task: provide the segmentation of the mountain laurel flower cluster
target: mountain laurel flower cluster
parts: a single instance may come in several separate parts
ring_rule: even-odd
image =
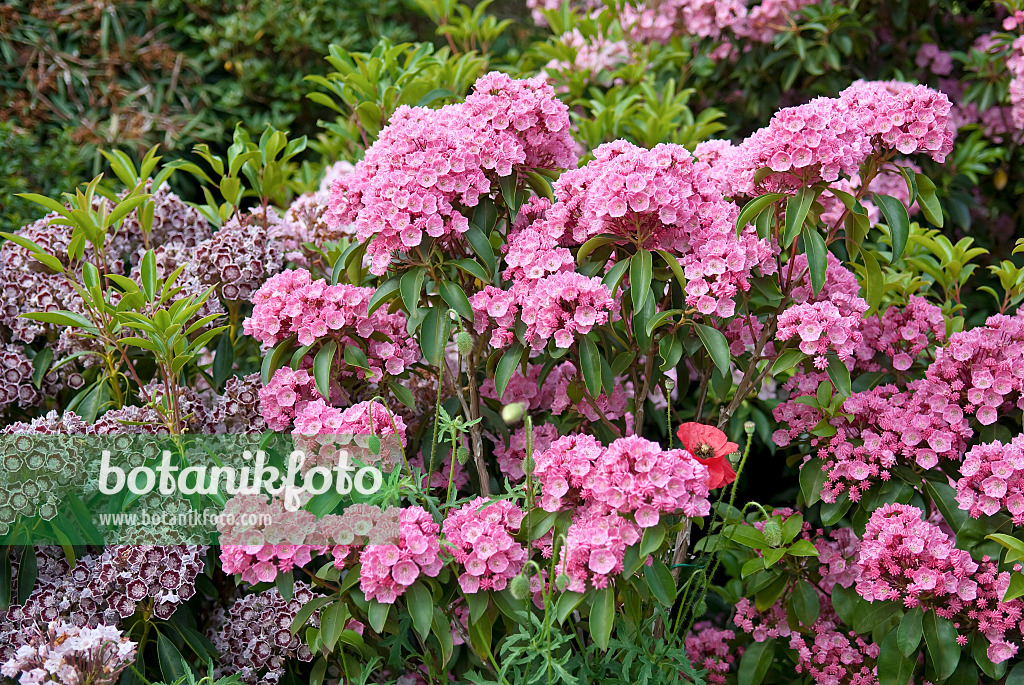
[[[486,590],[503,590],[510,579],[520,574],[527,556],[525,548],[512,537],[520,528],[524,515],[523,511],[507,500],[492,502],[484,498],[477,498],[450,513],[444,520],[443,531],[446,542],[452,546],[451,553],[455,559],[466,571],[459,576],[459,585],[465,593],[474,593]]]
[[[89,75],[90,47],[34,52],[28,31],[61,39],[83,11],[54,0],[50,12],[5,11],[2,29],[37,93],[11,102],[84,106],[60,120],[84,121],[104,173],[57,198],[38,193],[20,141],[54,137],[16,122],[4,159],[17,172],[0,196],[0,213],[22,225],[0,233],[0,673],[24,685],[350,685],[650,683],[674,685],[1022,685],[1024,676],[1024,216],[1024,0],[983,3],[842,3],[807,0],[528,0],[536,26],[493,17],[486,1],[384,2],[339,34],[327,14],[271,21],[261,7],[246,19],[252,51],[340,34],[322,70],[296,81],[285,50],[273,74],[254,69],[244,50],[221,64],[234,79],[306,84],[309,97],[279,104],[269,89],[257,108],[293,131],[267,126],[170,125],[198,81],[186,48],[180,64],[131,33],[151,20],[129,7],[96,21],[164,66],[181,91],[165,99],[169,148],[183,136],[216,135],[192,148],[131,154],[150,117],[117,111],[118,126],[105,126],[103,99],[72,97]],[[171,93],[143,75],[130,93]],[[367,25],[397,37],[430,34],[430,42],[364,35]],[[198,3],[178,3],[186,29]]]
[[[19,648],[14,656],[0,666],[0,673],[9,678],[15,679],[22,685],[44,685],[52,683],[62,685],[79,685],[83,683],[110,685],[116,682],[121,673],[134,658],[137,645],[112,626],[83,627],[57,622],[44,629],[39,627],[29,643]]]

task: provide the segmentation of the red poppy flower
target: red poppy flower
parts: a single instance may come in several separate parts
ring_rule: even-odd
[[[698,461],[706,466],[709,472],[707,483],[710,489],[722,487],[731,483],[736,479],[736,474],[726,456],[738,451],[738,445],[728,441],[726,434],[713,426],[691,422],[680,425],[677,434],[683,445]]]

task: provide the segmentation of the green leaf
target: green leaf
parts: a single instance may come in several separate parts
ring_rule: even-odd
[[[37,389],[41,388],[42,381],[49,370],[54,356],[54,352],[52,347],[46,346],[36,354],[32,361],[33,369],[32,384]]]
[[[315,354],[313,365],[315,385],[318,391],[325,400],[330,401],[330,385],[331,371],[335,355],[337,351],[337,344],[335,340],[330,340]]]
[[[602,283],[611,290],[611,295],[614,297],[617,290],[623,279],[627,269],[631,266],[632,257],[628,257],[612,266],[602,280]]]
[[[761,213],[764,208],[780,199],[787,197],[785,193],[772,193],[760,196],[750,201],[744,206],[739,215],[736,222],[736,227],[737,235],[742,232],[742,229]]]
[[[477,262],[468,258],[464,258],[453,262],[453,265],[468,274],[479,280],[486,286],[489,282],[490,278],[483,266]]]
[[[1008,672],[1004,685],[1024,685],[1024,662],[1019,662]]]
[[[819,555],[818,551],[811,541],[805,540],[796,540],[786,551],[790,556],[805,557],[813,556],[816,557]]]
[[[804,243],[808,264],[811,285],[815,295],[821,292],[826,278],[828,250],[823,238],[816,228],[812,226],[806,226],[803,231]]]
[[[324,646],[329,650],[333,650],[348,619],[348,610],[343,601],[335,601],[328,606],[321,612],[320,627],[320,636]]]
[[[841,361],[836,357],[830,357],[828,362],[827,373],[839,394],[845,397],[849,397],[852,393],[852,383],[850,373],[845,363]]]
[[[908,242],[910,229],[909,222],[909,216],[906,208],[901,201],[894,197],[887,195],[875,193],[873,196],[875,204],[879,207],[890,228],[893,253],[891,262],[897,262],[902,255]]]
[[[406,593],[406,603],[411,614],[414,628],[423,640],[429,635],[432,621],[434,608],[433,599],[429,590],[420,582],[417,582],[407,588]]]
[[[418,306],[423,282],[426,272],[425,268],[421,266],[416,266],[404,273],[400,278],[400,286],[401,296],[407,312],[414,312]]]
[[[449,337],[449,320],[447,307],[434,306],[430,308],[421,326],[419,340],[425,358],[430,365],[439,366],[443,357],[446,344]]]
[[[37,561],[35,548],[30,544],[26,544],[21,551],[20,563],[18,568],[17,579],[17,603],[23,605],[32,593],[37,579]]]
[[[684,271],[681,265],[676,257],[670,253],[664,250],[657,250],[656,252],[660,255],[667,265],[672,271],[681,289],[685,289],[686,283],[686,279]]]
[[[853,629],[859,634],[864,634],[870,632],[879,625],[883,624],[899,611],[899,607],[895,603],[879,601],[877,602],[866,602],[860,605],[855,615]]]
[[[449,281],[442,281],[439,285],[441,295],[444,300],[457,314],[470,323],[474,321],[473,311],[467,296],[460,285]]]
[[[815,457],[806,462],[800,467],[799,478],[801,492],[807,505],[811,506],[819,500],[821,491],[827,479],[827,473],[821,469],[823,462],[820,458]]]
[[[432,632],[440,645],[442,654],[441,665],[443,667],[447,665],[451,659],[454,647],[451,628],[451,623],[439,609],[436,607],[433,611],[432,626]]]
[[[73,312],[60,310],[62,311],[39,312],[25,313],[20,316],[24,318],[45,323],[74,328],[84,328],[95,332],[96,330],[91,321],[82,315]]]
[[[585,384],[591,397],[596,398],[600,395],[602,387],[601,370],[601,358],[596,344],[588,336],[580,337],[580,364]]]
[[[522,355],[524,351],[522,344],[518,342],[513,342],[511,346],[504,352],[496,367],[494,380],[496,393],[500,401],[513,373],[518,367]]]
[[[513,170],[512,174],[508,176],[499,177],[499,183],[502,193],[502,197],[509,210],[510,218],[510,223],[515,221],[519,210],[522,204],[523,196],[517,189],[517,173]]]
[[[293,635],[298,633],[306,624],[311,616],[319,609],[328,603],[332,601],[332,598],[320,596],[313,599],[302,606],[297,613],[290,625],[290,631]],[[321,617],[321,627],[323,627],[323,622],[325,617]]]
[[[919,607],[909,610],[902,618],[897,630],[897,643],[902,654],[909,657],[917,652],[919,646],[923,636],[923,621],[924,615]]]
[[[378,633],[382,632],[388,616],[389,611],[392,605],[378,602],[375,600],[371,600],[369,606],[367,614],[370,625],[373,630]]]
[[[817,620],[820,613],[820,601],[817,592],[812,585],[805,580],[801,580],[794,586],[792,597],[793,609],[797,618],[801,624],[807,627],[811,627]]]
[[[555,605],[555,613],[559,624],[562,624],[569,616],[580,604],[586,595],[585,594],[571,591],[565,591],[559,595]]]
[[[768,640],[764,642],[755,642],[748,647],[741,658],[738,673],[738,685],[760,685],[764,679],[774,659],[775,649],[775,640]]]
[[[493,248],[487,237],[479,227],[471,223],[464,235],[469,243],[473,251],[484,263],[489,273],[494,273],[496,266],[496,261]]]
[[[634,311],[639,312],[643,307],[649,292],[652,279],[653,269],[652,254],[647,250],[642,248],[632,257],[629,270],[630,288]]]
[[[791,369],[806,358],[806,354],[797,349],[791,349],[783,352],[776,360],[773,364],[771,371],[772,376],[777,375]]]
[[[785,225],[781,247],[788,248],[800,233],[808,215],[810,209],[819,193],[812,187],[803,187],[787,201],[785,216]]]
[[[622,237],[612,234],[600,234],[589,239],[578,249],[577,256],[577,264],[582,265],[588,255],[596,249],[604,245],[614,243],[622,240]]]
[[[640,544],[639,557],[644,559],[655,551],[660,548],[666,536],[666,530],[664,524],[660,523],[644,530],[643,536]]]
[[[876,311],[880,307],[884,293],[884,277],[877,259],[871,252],[865,250],[862,252],[866,270],[865,283],[865,298],[870,308],[871,312]]]
[[[371,314],[383,304],[393,298],[400,288],[400,276],[395,276],[390,278],[377,288],[369,301],[368,314]]]
[[[268,385],[276,370],[280,368],[289,354],[295,342],[295,336],[293,335],[277,344],[272,350],[265,355],[261,367],[261,378],[263,385]]]
[[[934,610],[927,612],[923,618],[923,632],[929,658],[939,681],[945,680],[955,671],[961,657],[961,647],[956,643],[957,631],[953,624],[950,620],[939,617]]]
[[[913,659],[903,653],[898,646],[897,630],[891,630],[882,642],[877,660],[877,674],[879,685],[908,685],[918,660],[915,652]]]
[[[724,375],[728,375],[730,366],[730,355],[728,341],[722,332],[709,326],[702,324],[694,323],[693,325],[696,332],[701,341],[719,370]]]
[[[392,393],[398,401],[410,409],[416,409],[416,404],[414,395],[409,389],[400,383],[389,381],[387,384]]]
[[[664,606],[671,607],[675,601],[677,593],[674,577],[666,564],[658,559],[653,559],[651,566],[644,566],[644,577],[652,593]]]
[[[596,645],[603,650],[607,649],[614,623],[615,612],[614,587],[608,586],[596,592],[591,610],[589,623],[591,635]]]
[[[941,207],[936,195],[936,187],[933,181],[927,176],[917,172],[916,177],[917,185],[919,190],[918,203],[926,219],[939,228],[943,228],[943,215]]]
[[[178,650],[172,642],[163,633],[159,633],[157,641],[157,647],[160,670],[165,683],[172,684],[177,682],[185,677],[185,664],[183,658]]]
[[[325,679],[328,662],[322,657],[318,658],[311,671],[309,685],[323,685]]]

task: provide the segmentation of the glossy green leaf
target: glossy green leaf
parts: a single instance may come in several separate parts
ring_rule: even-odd
[[[916,652],[911,658],[902,653],[898,645],[897,630],[892,630],[881,643],[877,663],[877,674],[879,685],[908,685],[917,663]]]
[[[313,367],[315,384],[318,391],[323,398],[328,401],[330,400],[330,387],[331,371],[335,355],[337,351],[337,344],[335,340],[330,340],[318,351],[314,358]]]
[[[704,347],[708,352],[716,366],[723,375],[728,375],[730,367],[730,356],[729,345],[727,340],[722,332],[709,326],[702,324],[694,323],[694,328]]]
[[[747,203],[743,208],[737,218],[736,225],[737,236],[741,232],[744,227],[752,221],[769,205],[788,196],[784,193],[770,193],[755,198]]]
[[[957,631],[953,624],[950,620],[937,616],[934,610],[926,612],[923,618],[923,632],[929,658],[938,680],[945,680],[955,671],[961,656],[961,648],[957,643]]]
[[[828,251],[823,238],[815,226],[805,226],[803,233],[805,250],[808,262],[810,280],[814,294],[820,293],[825,281],[827,268],[827,259]]]
[[[763,642],[754,642],[746,649],[740,661],[737,677],[739,685],[760,685],[763,681],[774,660],[775,650],[775,641],[771,639]]]
[[[891,261],[895,262],[899,260],[905,249],[909,238],[910,228],[908,211],[899,199],[888,195],[875,193],[873,195],[874,201],[883,214],[890,229],[893,253]]]
[[[900,650],[903,655],[908,657],[916,653],[923,637],[923,621],[924,615],[919,607],[907,611],[900,623],[897,630],[897,642]]]
[[[580,354],[580,364],[585,384],[591,397],[596,398],[601,394],[602,383],[601,372],[601,358],[597,346],[589,336],[582,336],[579,344]]]
[[[450,281],[442,281],[439,285],[440,293],[445,302],[460,316],[465,320],[471,323],[474,321],[474,314],[468,298],[460,285]]]
[[[517,369],[524,350],[523,346],[518,342],[513,342],[511,346],[504,352],[496,367],[494,380],[497,397],[501,398],[513,373]]]
[[[430,308],[421,326],[419,338],[421,349],[427,362],[433,366],[439,366],[443,357],[446,344],[449,337],[449,326],[448,307],[435,306]]]
[[[634,311],[638,312],[644,307],[645,300],[650,292],[653,272],[653,263],[651,251],[641,248],[631,259],[629,272],[630,288]]]
[[[430,590],[421,582],[417,582],[406,589],[406,604],[411,614],[414,628],[421,638],[425,640],[430,631],[433,615],[434,605]]]
[[[787,249],[800,233],[808,215],[809,211],[817,196],[818,191],[811,187],[803,187],[786,202],[785,225],[782,241],[782,246]]]
[[[596,592],[591,610],[589,623],[591,636],[597,646],[602,649],[607,649],[614,624],[615,608],[614,586],[608,586]]]

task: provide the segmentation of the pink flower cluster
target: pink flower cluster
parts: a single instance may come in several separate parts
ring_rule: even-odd
[[[369,301],[375,289],[344,284],[330,285],[323,279],[313,281],[308,271],[300,269],[284,272],[267,280],[253,297],[253,315],[244,321],[244,331],[269,347],[295,334],[298,345],[311,345],[325,338],[335,340],[342,352],[346,345],[354,345],[365,352],[368,362],[369,370],[346,366],[340,373],[379,382],[384,375],[395,376],[420,359],[417,343],[407,333],[405,315],[399,312],[389,314],[384,307],[367,316]]]
[[[540,506],[545,510],[551,512],[579,505],[592,494],[590,490],[598,462],[604,450],[603,446],[592,436],[584,434],[565,435],[553,441],[548,449],[539,452],[534,455],[536,464],[534,477],[540,483],[541,493]]]
[[[337,568],[344,568],[358,560],[360,550],[367,545],[396,544],[399,540],[400,526],[399,522],[400,510],[394,507],[383,510],[379,507],[360,503],[356,503],[347,507],[341,515],[326,515],[319,520],[319,534],[326,542],[334,561],[333,565]]]
[[[1009,94],[1011,105],[1011,114],[1014,125],[1019,129],[1024,129],[1024,36],[1020,36],[1012,42],[1011,53],[1006,62],[1007,68],[1012,76],[1009,86]]]
[[[541,76],[517,81],[495,71],[479,79],[467,101],[435,110],[419,107],[400,106],[352,173],[333,181],[328,218],[332,224],[352,223],[360,240],[367,241],[372,273],[379,275],[386,272],[394,253],[408,251],[422,244],[423,233],[446,242],[457,241],[470,224],[459,208],[476,206],[481,195],[489,193],[496,178],[509,176],[515,166],[562,168],[574,167],[576,159],[570,134],[568,111]]]
[[[976,630],[988,640],[987,657],[996,664],[1015,656],[1019,646],[1006,634],[1017,635],[1023,626],[1024,602],[1018,598],[1007,602],[1002,601],[1010,582],[1010,572],[999,570],[998,563],[986,556],[976,563],[967,552],[955,548],[953,536],[935,524],[922,520],[922,512],[913,506],[890,504],[875,511],[869,520],[857,559],[861,577],[856,584],[857,592],[870,601],[899,600],[906,606],[935,610],[939,616],[954,621],[961,636],[957,642],[963,645],[970,630]]]
[[[819,97],[803,105],[781,109],[772,118],[768,126],[755,132],[741,144],[738,155],[723,155],[720,161],[728,168],[735,164],[734,173],[739,173],[739,179],[734,181],[737,190],[743,194],[750,195],[765,191],[785,190],[822,181],[832,182],[838,179],[840,174],[853,175],[871,152],[870,142],[861,127],[851,116],[845,103],[838,99]],[[755,191],[754,174],[763,167],[775,172],[763,179]]]
[[[243,581],[252,585],[262,582],[274,582],[279,573],[290,573],[293,569],[308,564],[313,556],[322,552],[324,548],[304,543],[313,537],[318,525],[315,515],[305,510],[287,511],[281,498],[268,500],[265,495],[238,495],[228,500],[224,508],[224,517],[218,526],[221,544],[220,558],[225,573],[240,574]],[[241,524],[234,521],[258,521],[257,525]]]
[[[843,175],[853,178],[860,166],[873,152],[898,151],[904,154],[924,152],[940,163],[951,150],[955,129],[951,116],[952,105],[945,95],[928,87],[896,82],[872,82],[858,81],[835,98],[819,97],[803,105],[778,110],[766,127],[758,130],[736,147],[717,142],[698,145],[695,153],[713,166],[711,174],[725,195],[753,195],[765,192],[788,191],[821,181],[835,182]],[[771,172],[761,178],[755,175],[767,168]]]
[[[608,233],[621,237],[621,242],[652,250],[667,250],[678,258],[686,274],[687,302],[705,314],[733,315],[735,307],[734,298],[737,292],[749,289],[748,278],[756,266],[765,274],[772,272],[775,264],[769,244],[758,239],[751,226],[737,238],[734,223],[739,208],[724,199],[708,163],[694,158],[682,145],[662,144],[647,150],[621,140],[602,145],[594,151],[594,159],[582,168],[565,173],[555,184],[556,201],[541,223],[552,233],[556,224],[562,227],[562,242],[580,245],[596,235]]]
[[[930,352],[936,344],[944,343],[946,336],[945,321],[940,308],[919,296],[911,296],[904,307],[889,307],[881,315],[866,319],[862,324],[863,342],[857,351],[858,365],[864,365],[868,371],[882,370],[882,366],[872,362],[878,352],[891,358],[892,368],[898,371],[907,371],[919,357]]]
[[[939,48],[936,44],[930,43],[922,45],[919,49],[915,58],[915,62],[917,66],[923,69],[927,69],[933,74],[943,76],[949,75],[952,71],[953,67],[952,54]]]
[[[134,660],[137,644],[131,641],[114,626],[79,627],[65,622],[55,622],[46,628],[36,627],[30,641],[18,649],[14,656],[0,666],[0,673],[9,678],[18,680],[21,685],[110,685],[118,681],[120,673]]]
[[[527,437],[525,428],[521,428],[510,434],[508,446],[501,438],[493,438],[494,444],[494,456],[503,474],[513,481],[519,481],[525,477],[524,464],[526,455]],[[534,427],[532,438],[534,459],[538,453],[547,450],[558,437],[558,431],[554,425],[545,423]]]
[[[703,621],[695,624],[685,640],[685,648],[688,656],[695,667],[704,669],[707,673],[706,677],[708,682],[717,685],[725,685],[726,677],[731,665],[736,659],[737,653],[729,644],[736,636],[734,631],[718,629],[709,621]]]
[[[443,531],[453,557],[466,571],[459,576],[460,585],[464,593],[475,593],[484,590],[503,590],[510,579],[520,573],[528,556],[526,549],[511,536],[519,530],[525,512],[506,499],[492,501],[486,498],[479,497],[448,513],[443,525]]]
[[[790,637],[789,647],[797,653],[796,673],[808,674],[816,685],[834,685],[838,683],[848,683],[852,685],[876,685],[878,681],[876,662],[880,652],[880,645],[850,631],[840,631],[838,619],[819,619],[807,635],[795,632]]]
[[[862,340],[862,335],[859,329],[860,319],[869,307],[861,298],[852,301],[852,311],[844,311],[832,302],[822,302],[798,304],[784,311],[778,318],[778,327],[777,338],[782,341],[795,337],[799,338],[798,348],[806,354],[814,356],[814,365],[821,370],[828,366],[827,352],[832,351],[844,363],[851,359],[855,350]]]
[[[585,592],[588,584],[597,589],[607,587],[611,577],[622,572],[625,552],[628,547],[637,543],[641,538],[640,527],[600,505],[593,505],[577,511],[567,533],[561,559],[560,572],[568,576],[567,590],[574,592]]]
[[[268,384],[260,388],[259,393],[261,413],[269,428],[276,431],[286,430],[297,415],[303,412],[306,405],[320,397],[315,385],[315,380],[306,369],[293,370],[286,366],[276,371]]]
[[[361,570],[360,585],[366,598],[390,605],[422,575],[436,577],[443,566],[438,535],[441,529],[422,507],[414,506],[401,509],[399,516],[399,544],[371,545],[364,548],[360,555]]]
[[[857,592],[869,602],[890,600],[899,602],[910,608],[922,605],[926,608],[943,605],[951,595],[969,603],[977,597],[978,586],[971,576],[979,568],[968,553],[955,548],[952,539],[937,526],[922,519],[922,511],[912,506],[895,503],[885,505],[873,512],[867,524],[857,557],[860,576],[855,585]]]
[[[923,378],[910,382],[904,391],[893,385],[880,386],[867,391],[855,393],[845,401],[844,412],[850,419],[839,417],[832,421],[838,432],[824,442],[812,437],[811,444],[819,447],[818,455],[824,459],[828,478],[822,492],[822,499],[831,503],[846,491],[855,502],[875,481],[889,479],[891,470],[901,459],[925,469],[935,468],[941,458],[960,460],[973,433],[968,420],[972,414],[981,425],[990,425],[1009,407],[1024,408],[1021,391],[1024,386],[1024,316],[995,315],[989,318],[985,326],[953,334],[946,346],[938,349]],[[775,444],[784,446],[809,431],[821,418],[815,410],[806,411],[791,401],[777,406],[773,414],[785,427],[772,434]]]
[[[306,404],[295,419],[294,435],[296,448],[313,457],[313,462],[330,467],[335,466],[343,451],[352,461],[366,464],[381,463],[391,466],[400,464],[407,428],[402,417],[389,411],[384,405],[376,401],[360,402],[343,410],[327,405],[321,398]],[[379,450],[375,450],[371,445],[371,438],[379,439]]]
[[[952,106],[946,95],[928,87],[897,81],[857,81],[840,94],[840,100],[848,107],[848,115],[872,142],[884,149],[897,150],[903,154],[926,152],[937,162],[943,162],[952,149],[955,130],[949,116]]]
[[[1004,508],[1012,515],[1015,526],[1024,523],[1024,436],[1019,435],[1007,444],[996,441],[975,446],[967,452],[960,467],[960,478],[956,481],[957,499],[960,508],[968,512],[972,517],[977,518],[983,514],[992,516]]]
[[[710,512],[709,491],[707,484],[708,469],[684,449],[662,450],[658,444],[637,436],[627,436],[614,441],[604,450],[596,463],[590,485],[591,496],[594,501],[602,503],[612,510],[624,513],[633,513],[637,524],[644,529],[658,524],[661,514],[682,513],[689,517],[705,516]]]
[[[606,324],[614,304],[609,290],[598,277],[589,278],[573,271],[563,271],[544,278],[516,281],[508,292],[488,285],[470,299],[474,312],[476,331],[481,334],[486,332],[490,324],[495,325],[490,344],[499,348],[508,346],[514,338],[513,328],[517,311],[526,326],[524,337],[527,344],[537,351],[543,349],[551,339],[558,348],[569,348],[577,336],[587,335],[595,326]]]

